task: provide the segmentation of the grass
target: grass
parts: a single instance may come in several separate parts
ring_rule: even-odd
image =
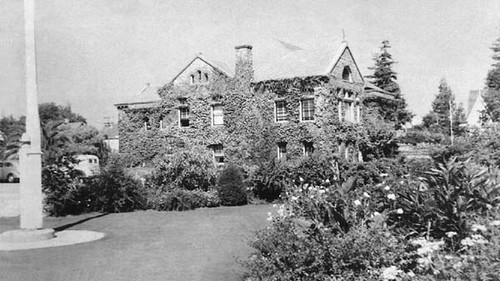
[[[102,240],[76,245],[24,251],[0,252],[0,276],[1,281],[20,280],[26,281],[33,280],[132,280],[218,280],[240,280],[245,269],[235,260],[246,258],[253,250],[246,244],[254,232],[267,226],[267,213],[272,209],[270,205],[248,205],[240,207],[223,207],[181,212],[168,212],[146,211],[105,215],[95,214],[58,218],[49,217],[44,220],[44,227],[59,229],[82,229],[103,232],[107,235]],[[0,232],[17,228],[19,224],[18,218],[0,218]]]

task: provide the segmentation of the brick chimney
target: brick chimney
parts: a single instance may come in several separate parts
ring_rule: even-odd
[[[235,78],[242,82],[250,83],[253,82],[254,78],[253,60],[252,55],[252,45],[241,45],[235,47],[236,60],[235,65]]]

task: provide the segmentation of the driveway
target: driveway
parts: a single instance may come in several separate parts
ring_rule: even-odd
[[[240,280],[245,269],[236,261],[247,257],[253,250],[247,245],[254,232],[267,226],[267,213],[273,209],[270,205],[250,205],[239,207],[206,208],[183,212],[168,212],[146,211],[105,215],[89,214],[81,216],[58,218],[47,217],[44,222],[46,228],[71,229],[81,229],[103,232],[107,235],[101,240],[83,244],[43,249],[9,252],[0,252],[0,273],[2,281],[19,280],[27,281],[32,280],[129,280],[133,281],[142,280],[198,280],[231,281]],[[0,218],[0,232],[18,227],[18,218]]]
[[[10,217],[19,215],[19,190],[20,186],[19,183],[0,183],[0,217]]]

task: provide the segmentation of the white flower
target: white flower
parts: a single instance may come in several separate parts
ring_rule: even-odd
[[[297,201],[298,199],[298,197],[296,196],[292,196],[291,199],[291,201]]]
[[[362,204],[361,203],[360,200],[355,200],[354,203],[354,205],[358,206]]]
[[[490,204],[486,204],[486,206],[488,210],[492,209],[492,205]]]
[[[402,185],[403,183],[404,185],[404,181],[402,179],[399,183]]]
[[[451,231],[444,233],[448,236],[447,237],[451,238],[457,235],[457,233],[452,231]]]
[[[395,195],[391,193],[392,194],[388,194],[387,197],[388,199],[392,200],[396,200],[396,196]]]
[[[305,180],[301,177],[299,177],[299,180],[302,182]]]
[[[415,273],[414,275],[413,271],[410,271],[406,274],[410,277],[415,277]]]
[[[493,220],[495,221],[491,221],[489,225],[492,226],[500,226],[500,220]]]
[[[370,195],[366,192],[364,192],[363,195],[364,197],[369,198],[370,198]]]
[[[383,178],[388,176],[388,174],[386,173],[381,173],[380,176],[381,177]]]
[[[384,188],[384,190],[389,191],[390,189],[390,188],[387,184]]]
[[[397,209],[396,213],[399,214],[403,214],[403,209],[399,208],[400,209]]]
[[[329,184],[330,183],[329,179],[326,179],[325,183]]]
[[[484,232],[488,230],[487,229],[485,226],[478,224],[474,224],[473,226],[472,224],[471,230],[475,232],[480,231]]]
[[[270,222],[273,220],[272,213],[270,212],[266,213],[268,214],[268,216],[266,220]]]
[[[382,280],[387,280],[387,281],[391,280],[395,280],[398,279],[398,275],[404,272],[395,266],[390,266],[392,267],[385,268],[383,269],[382,274]]]
[[[381,214],[379,212],[375,211],[373,214],[373,216],[378,216]]]
[[[317,192],[320,194],[324,194],[325,192],[326,191],[322,189]]]

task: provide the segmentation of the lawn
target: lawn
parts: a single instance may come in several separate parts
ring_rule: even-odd
[[[18,280],[28,281],[33,280],[67,281],[72,280],[129,280],[133,281],[172,280],[229,280],[233,281],[241,279],[244,269],[237,261],[248,256],[253,250],[246,244],[254,231],[267,227],[266,214],[273,208],[269,205],[249,205],[240,207],[223,207],[181,212],[168,212],[146,211],[102,215],[97,213],[59,218],[49,217],[45,219],[45,227],[49,228],[77,230],[81,229],[103,232],[107,235],[102,240],[76,245],[24,251],[0,252],[0,281]],[[0,232],[19,227],[18,218],[0,218]]]

